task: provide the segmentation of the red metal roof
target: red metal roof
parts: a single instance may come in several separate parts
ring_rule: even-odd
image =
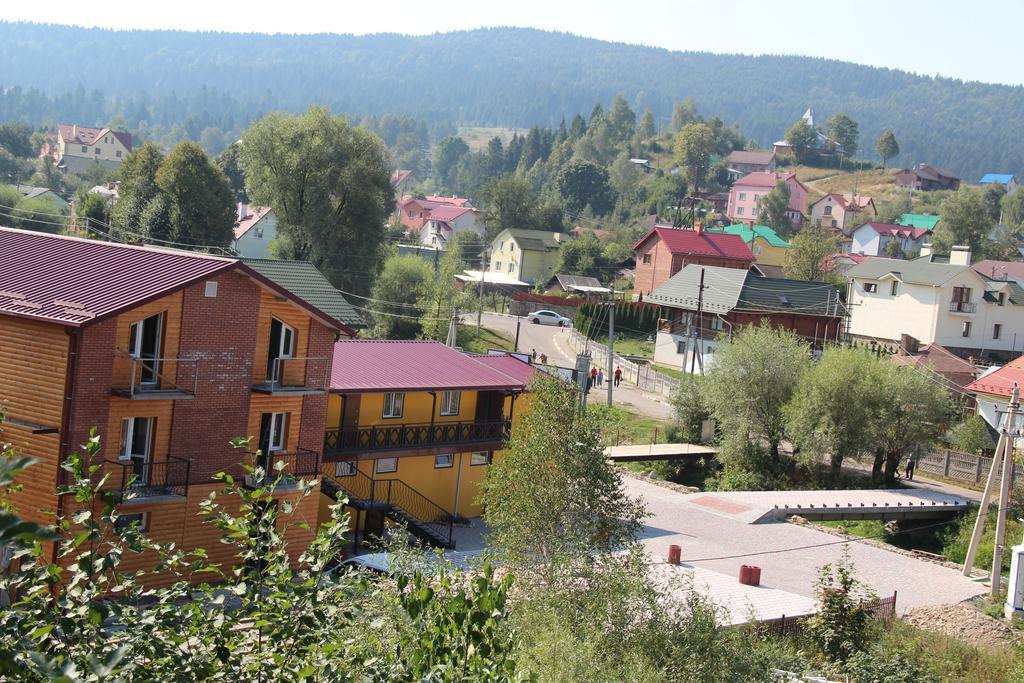
[[[437,204],[460,207],[467,206],[469,203],[469,199],[456,197],[434,196],[427,195],[424,199],[429,202]]]
[[[789,173],[760,171],[750,173],[735,181],[733,188],[740,187],[756,187],[773,188],[781,181],[786,182],[792,178],[796,179],[796,174],[791,172]]]
[[[524,390],[527,383],[522,378],[508,374],[475,356],[467,354],[435,341],[367,340],[346,340],[335,343],[331,376],[331,391],[338,393],[357,393],[399,391],[463,390]]]
[[[1000,368],[976,380],[965,387],[966,391],[1007,397],[1011,396],[1012,390],[1015,385],[1024,389],[1024,355]]]
[[[1016,262],[992,260],[983,260],[972,265],[972,269],[986,277],[999,280],[1005,279],[1016,280],[1024,280],[1024,262]]]
[[[656,226],[633,245],[631,249],[636,250],[653,235],[657,235],[664,243],[671,253],[700,255],[753,262],[756,257],[740,236],[701,230],[678,229],[667,226]]]
[[[5,228],[0,228],[0,313],[40,319],[76,326],[100,319],[233,267],[235,260],[192,253],[168,251]]]
[[[512,355],[485,355],[469,354],[472,358],[513,378],[521,382],[524,386],[528,386],[534,375],[536,370],[533,366]]]
[[[431,209],[429,213],[429,219],[443,222],[447,222],[453,220],[466,213],[473,211],[473,209],[466,207],[444,205]]]
[[[236,269],[299,306],[332,327],[353,336],[355,332],[339,321],[237,260],[198,253],[120,244],[0,227],[0,313],[72,326],[86,325],[135,307],[227,270]]]

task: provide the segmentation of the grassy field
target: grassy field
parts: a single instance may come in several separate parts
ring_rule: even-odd
[[[473,353],[487,353],[489,349],[500,349],[508,351],[513,350],[513,340],[500,333],[483,327],[478,331],[475,325],[459,325],[457,332],[457,344],[466,351]]]
[[[890,201],[896,198],[898,193],[894,183],[894,177],[898,169],[877,169],[852,173],[837,173],[833,170],[831,176],[815,182],[816,188],[823,193],[832,192],[836,193],[855,192],[871,197],[876,201]]]
[[[463,127],[458,130],[459,135],[467,144],[471,150],[476,151],[485,147],[490,140],[496,136],[500,138],[503,144],[507,144],[516,132],[522,135],[528,134],[528,129],[520,128],[484,127]]]
[[[636,445],[666,442],[666,422],[641,415],[621,405],[609,408],[603,401],[606,394],[602,389],[594,389],[588,398],[588,410],[598,411],[603,425],[603,438],[606,445]]]

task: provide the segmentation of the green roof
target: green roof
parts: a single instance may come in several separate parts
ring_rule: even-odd
[[[506,229],[494,237],[496,242],[505,235],[513,239],[519,244],[521,249],[536,251],[545,251],[556,250],[560,247],[560,243],[555,236],[557,233],[549,231],[524,229]]]
[[[351,328],[363,328],[367,326],[356,310],[313,264],[305,261],[244,258],[241,260],[256,272],[340,322]]]
[[[932,214],[925,214],[905,213],[898,219],[897,224],[909,227],[929,229],[927,230],[933,230],[940,219],[940,216]]]
[[[845,274],[847,278],[878,280],[890,274],[904,283],[938,286],[943,284],[955,276],[967,270],[972,270],[969,266],[952,265],[933,261],[930,257],[926,256],[911,260],[906,260],[878,257],[869,258],[847,270]]]
[[[780,237],[771,227],[763,225],[756,225],[751,228],[748,224],[740,223],[721,228],[717,228],[709,229],[709,232],[717,232],[739,236],[746,243],[751,243],[755,236],[763,238],[769,245],[782,248],[789,248],[789,243]]]

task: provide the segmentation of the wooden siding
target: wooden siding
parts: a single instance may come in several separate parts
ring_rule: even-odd
[[[0,319],[0,402],[7,417],[49,428],[61,429],[62,421],[69,338],[63,326],[2,315]],[[32,428],[6,422],[0,424],[0,442],[9,442],[23,455],[41,460],[17,478],[24,488],[11,496],[11,501],[26,518],[39,522],[53,521],[51,515],[39,511],[43,510],[54,511],[56,504],[55,492],[60,445],[60,434],[33,434]]]
[[[247,434],[238,436],[253,436],[251,447],[252,452],[257,449],[262,415],[266,413],[287,413],[286,428],[286,450],[293,453],[298,447],[299,443],[302,407],[302,396],[280,396],[253,394],[250,403],[250,410]]]
[[[272,317],[296,329],[295,357],[305,357],[307,353],[311,322],[309,314],[299,309],[287,300],[281,299],[264,289],[260,290],[260,304],[253,372],[253,383],[263,383],[266,379],[266,373]],[[284,381],[290,384],[300,384],[304,380],[306,363],[286,362]],[[310,371],[323,371],[324,363],[314,363]]]
[[[182,304],[183,295],[180,291],[128,311],[117,317],[116,348],[112,376],[112,386],[116,388],[126,388],[130,385],[132,366],[131,361],[120,352],[128,352],[130,336],[130,327],[134,323],[160,313],[164,314],[161,336],[160,356],[165,359],[178,357],[181,326]],[[179,363],[167,363],[158,371],[172,381],[176,381]],[[191,378],[192,367],[181,368],[183,374]]]

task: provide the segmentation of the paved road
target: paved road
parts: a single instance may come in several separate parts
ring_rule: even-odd
[[[814,598],[818,567],[841,558],[844,545],[848,547],[858,577],[883,597],[898,591],[897,607],[900,614],[912,607],[955,603],[986,592],[984,585],[965,578],[956,570],[862,543],[843,544],[838,537],[812,528],[781,522],[753,524],[697,509],[685,503],[686,495],[627,476],[624,480],[626,493],[644,500],[651,514],[642,533],[643,541],[651,555],[658,560],[665,559],[669,544],[679,544],[682,549],[682,561],[737,577],[740,564],[752,564],[762,567],[762,584]]]
[[[521,320],[518,351],[528,353],[535,349],[539,355],[546,354],[550,363],[565,367],[574,367],[576,354],[569,345],[567,330],[551,326],[529,324],[526,319],[488,313],[483,313],[482,326],[498,331],[511,338],[515,339],[517,322]],[[673,410],[665,400],[642,391],[624,381],[619,388],[613,390],[613,403],[618,406],[625,407],[645,416],[667,421],[673,419]],[[591,391],[589,400],[606,402],[606,392],[604,388]],[[475,314],[463,315],[463,321],[467,324],[475,324],[476,318]]]

